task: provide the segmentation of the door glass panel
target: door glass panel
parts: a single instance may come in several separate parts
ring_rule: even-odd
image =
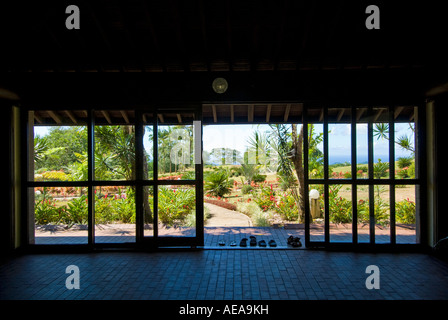
[[[328,175],[330,179],[349,179],[352,177],[351,166],[351,108],[330,108],[329,111],[328,137],[329,139],[328,144],[329,162]]]
[[[370,243],[370,231],[369,227],[370,219],[369,196],[369,185],[358,185],[356,190],[357,194],[357,225],[358,243]]]
[[[154,235],[154,192],[153,194],[154,187],[152,186],[144,186],[143,189],[143,214],[144,232],[144,236],[147,237],[153,237]]]
[[[126,110],[101,110],[95,112],[95,180],[135,180],[135,127],[133,124],[134,113]]]
[[[395,120],[401,120],[395,123],[395,141],[394,145],[395,149],[395,179],[412,179],[416,178],[416,163],[415,159],[416,153],[416,147],[415,140],[416,142],[415,123],[415,115],[416,111],[414,107],[395,107],[395,113],[394,111]]]
[[[396,243],[417,243],[416,224],[417,221],[416,212],[417,205],[416,200],[416,185],[396,185],[395,190],[395,213],[396,235]]]
[[[390,186],[388,185],[374,185],[374,210],[375,232],[375,243],[390,243]]]
[[[309,123],[308,126],[308,171],[309,179],[320,179],[324,178],[324,140],[323,111],[323,107],[312,107],[307,110]]]
[[[192,237],[196,236],[196,197],[195,186],[189,185],[163,185],[158,187],[158,235],[162,237],[166,236],[181,237]]]
[[[95,197],[94,209],[95,217],[95,243],[120,243],[135,242],[136,232],[136,227],[135,220],[136,215],[135,206],[135,187],[119,186],[99,186],[94,189]]]
[[[184,114],[176,114],[165,113],[159,114],[158,136],[158,178],[164,180],[195,180],[194,153],[194,128],[192,124],[192,120],[188,121],[189,117]]]
[[[356,160],[357,166],[356,179],[366,179],[369,177],[368,172],[368,123],[367,125],[368,117],[367,118],[368,112],[367,108],[356,108],[356,150],[352,150],[356,153]]]
[[[352,189],[351,185],[344,185],[341,184],[337,185],[329,185],[329,209],[330,231],[330,241],[335,242],[352,242]]]
[[[310,185],[309,187],[310,193],[309,191],[310,215],[310,241],[324,241],[325,239],[324,235],[325,231],[324,225],[325,223],[325,216],[324,193],[324,185]]]
[[[373,148],[373,162],[374,171],[373,175],[375,179],[386,179],[390,177],[389,172],[389,163],[390,159],[389,144],[390,136],[389,129],[390,131],[388,120],[388,107],[374,107],[373,110],[374,123],[373,124],[373,135],[374,139]]]

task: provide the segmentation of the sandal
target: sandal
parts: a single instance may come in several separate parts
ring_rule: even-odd
[[[230,246],[236,246],[237,245],[235,241],[232,241],[230,244]]]
[[[269,244],[270,247],[276,247],[277,245],[275,241],[276,240],[270,240],[268,244]]]
[[[247,241],[248,239],[247,238],[243,238],[240,242],[240,247],[247,247]]]
[[[262,240],[258,242],[259,246],[262,247],[266,247],[267,245],[265,241],[266,240]]]
[[[300,242],[300,238],[296,237],[295,239],[294,237],[294,240],[291,245],[294,247],[301,247],[302,245],[301,240]]]
[[[293,241],[294,243],[294,238],[292,235],[287,238],[287,243],[288,245],[292,245]]]
[[[256,237],[254,236],[250,236],[250,246],[256,246],[257,244]]]
[[[225,242],[224,241],[220,241],[219,244],[219,246],[225,246]]]

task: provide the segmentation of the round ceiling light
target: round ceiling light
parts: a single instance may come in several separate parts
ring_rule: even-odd
[[[227,81],[223,78],[216,78],[213,82],[212,84],[213,90],[217,93],[221,94],[225,92],[227,90],[228,86],[228,85]]]

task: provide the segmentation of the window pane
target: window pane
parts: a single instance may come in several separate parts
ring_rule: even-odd
[[[328,132],[329,142],[328,146],[329,158],[329,179],[348,179],[352,178],[351,167],[351,109],[347,108],[329,108],[329,119]]]
[[[323,142],[324,138],[323,131],[323,124],[308,124],[308,165],[309,179],[320,179],[324,178],[324,146]]]
[[[412,179],[416,177],[415,162],[415,144],[416,138],[414,116],[414,107],[395,107],[395,114],[396,120],[405,120],[407,121],[395,123],[395,161],[396,159],[395,168],[395,179]]]
[[[158,230],[159,236],[194,237],[196,234],[196,194],[194,186],[186,185],[171,185],[167,186],[159,186],[158,191]]]
[[[143,214],[144,232],[144,236],[146,237],[150,237],[154,236],[154,192],[153,194],[154,187],[152,186],[144,186],[143,189]]]
[[[356,175],[357,179],[368,179],[368,129],[367,120],[368,122],[367,113],[368,115],[367,108],[356,108],[356,122],[357,120],[356,129],[356,151],[357,170]]]
[[[97,110],[95,114],[95,180],[131,180],[135,179],[135,139],[134,112],[126,110]]]
[[[373,110],[374,123],[373,124],[373,148],[374,176],[375,179],[380,179],[389,178],[389,160],[390,162],[389,145],[390,136],[389,134],[388,111],[388,107],[374,107]]]
[[[34,165],[34,181],[83,181],[87,180],[87,126],[34,126],[34,160],[32,165]]]
[[[374,185],[374,210],[375,232],[375,243],[390,243],[390,186],[388,185]]]
[[[34,208],[31,219],[34,221],[34,234],[31,238],[31,244],[88,244],[88,205],[87,188],[73,187],[37,187],[30,189],[30,197],[34,199]]]
[[[352,242],[352,196],[351,185],[329,185],[329,208],[330,230],[330,241],[339,242]]]
[[[416,224],[416,210],[417,206],[416,199],[416,185],[397,185],[395,189],[395,212],[396,234],[396,243],[417,243]]]
[[[311,213],[310,222],[310,241],[325,241],[324,232],[325,216],[324,193],[324,185],[309,185],[310,195],[310,215]]]
[[[358,243],[366,243],[370,242],[370,234],[369,225],[370,221],[369,196],[369,185],[357,185],[357,221]]]
[[[159,124],[158,129],[158,178],[166,180],[195,180],[194,151],[193,125],[175,124],[177,125],[165,125]],[[165,113],[164,120],[167,121]]]
[[[135,189],[132,187],[116,186],[103,186],[95,188],[95,202],[94,206],[95,220],[95,243],[116,243],[135,242],[135,235],[136,231],[135,218],[136,214],[135,209]]]

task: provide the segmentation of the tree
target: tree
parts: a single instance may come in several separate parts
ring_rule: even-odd
[[[291,124],[291,132],[290,134],[287,125],[271,125],[274,134],[273,138],[276,142],[276,150],[278,154],[278,171],[285,177],[289,177],[294,176],[294,171],[297,178],[298,193],[295,186],[295,180],[291,178],[291,188],[292,194],[299,208],[299,220],[304,222],[305,214],[305,205],[304,200],[306,195],[305,188],[305,184],[303,160],[304,151],[303,150],[303,124],[299,131],[296,124]],[[308,128],[309,137],[308,144],[308,151],[309,163],[312,163],[315,167],[322,166],[323,158],[322,152],[316,147],[322,140],[322,134],[317,135],[314,131],[314,126],[309,123]]]
[[[95,154],[95,158],[98,159],[98,164],[113,171],[117,176],[129,180],[135,179],[135,130],[134,126],[95,126],[95,133],[96,143]],[[153,220],[152,211],[149,202],[149,191],[147,188],[143,188],[143,214],[145,223],[151,223]],[[144,179],[147,179],[147,164],[146,155],[144,155],[143,164]],[[97,164],[97,160],[94,162]]]
[[[377,123],[376,125],[375,123],[375,127],[373,130],[373,135],[378,139],[376,140],[385,139],[389,141],[389,125],[385,123]],[[398,146],[404,150],[410,151],[414,156],[415,152],[415,149],[411,141],[411,137],[405,136],[407,135],[403,135],[399,137],[398,137],[396,141],[394,141]],[[415,130],[415,129],[412,123],[409,123],[409,127],[414,134]]]

